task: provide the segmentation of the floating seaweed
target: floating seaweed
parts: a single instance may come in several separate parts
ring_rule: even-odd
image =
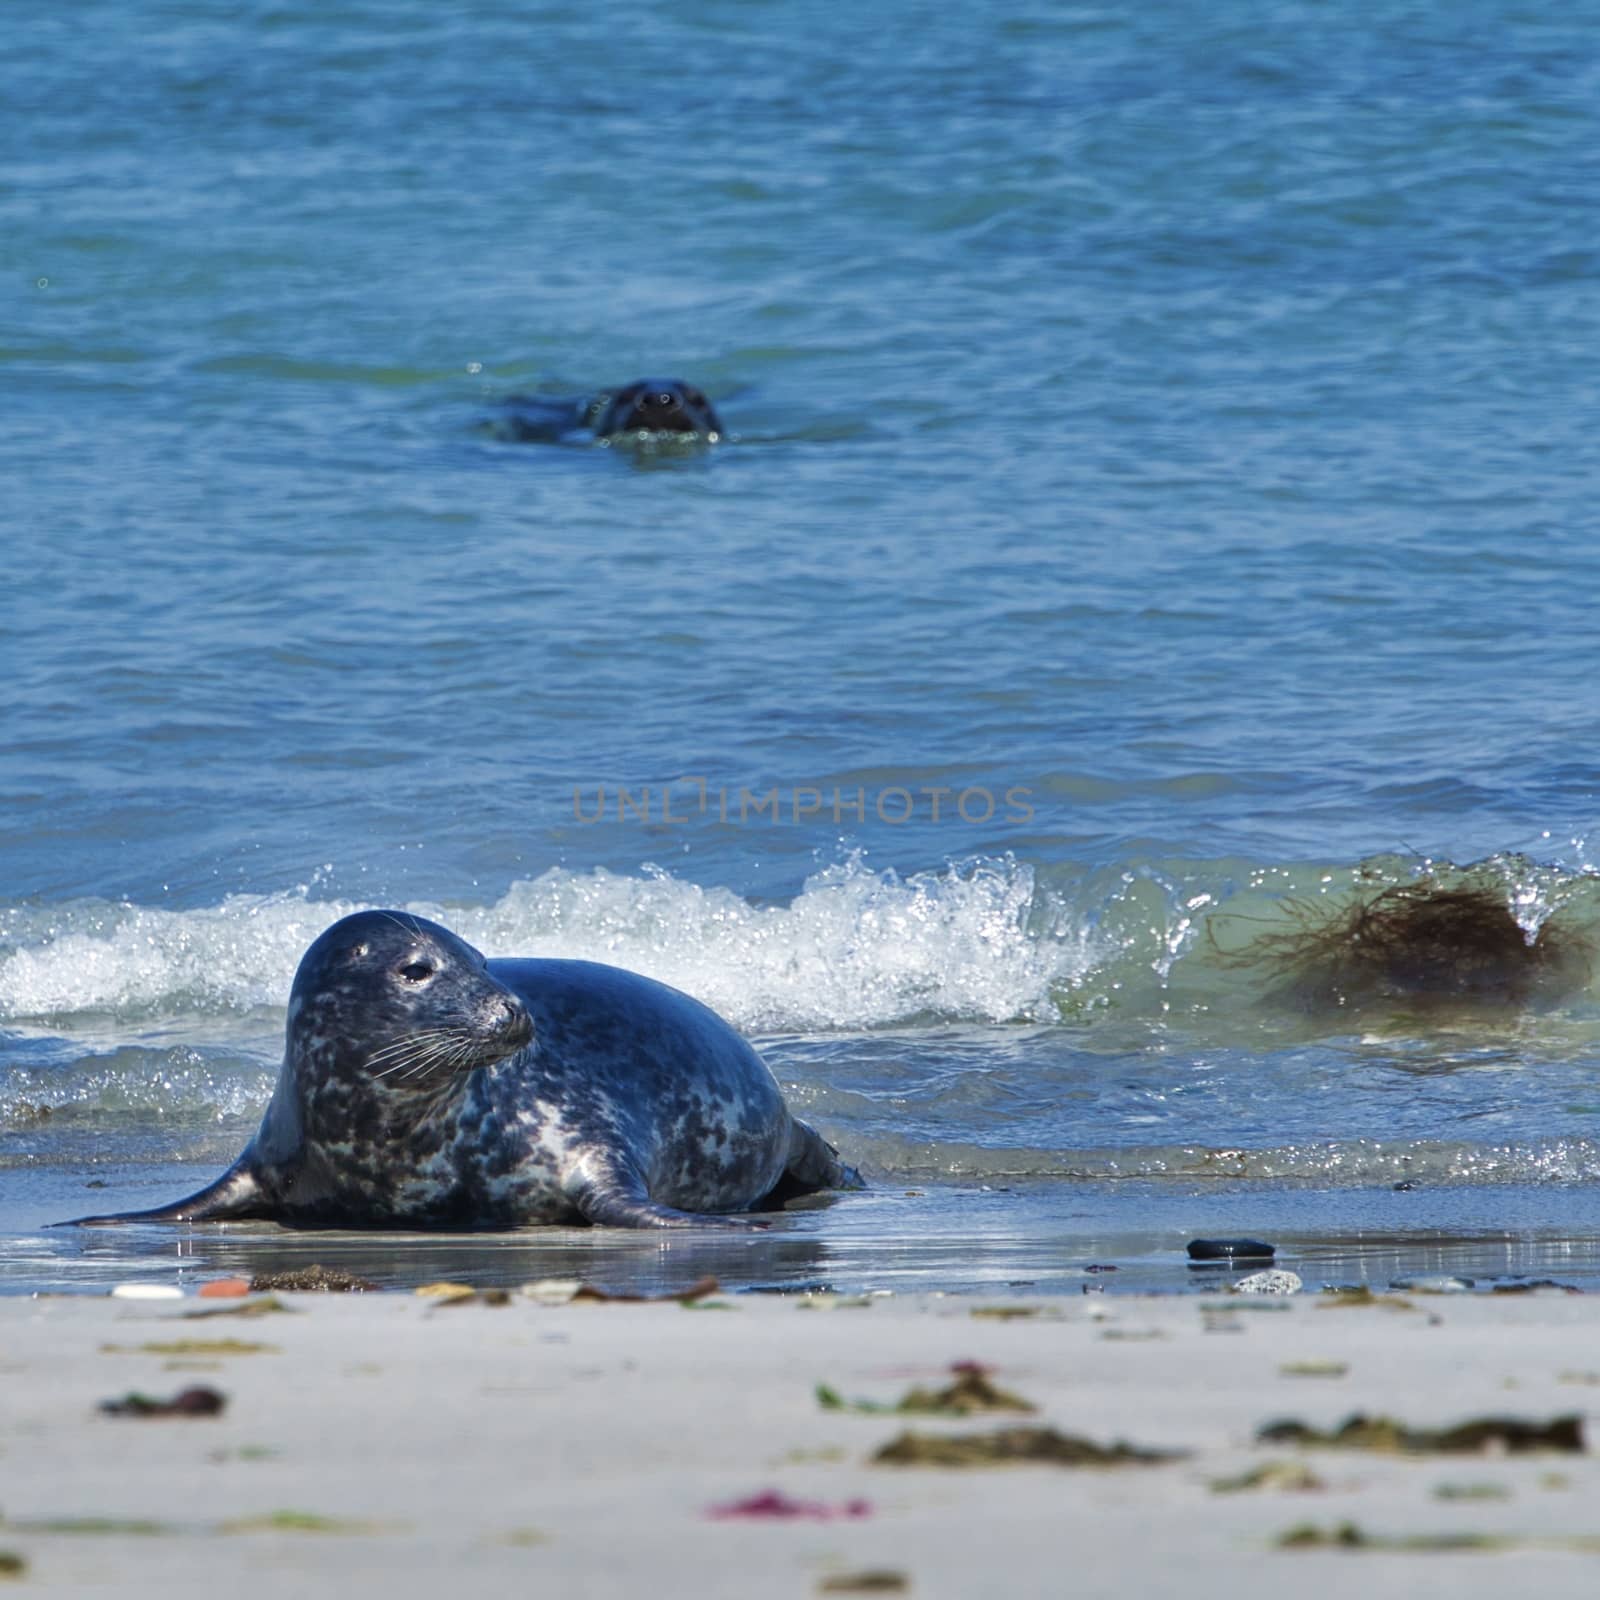
[[[1464,1001],[1499,1006],[1520,1006],[1580,990],[1591,979],[1594,953],[1591,940],[1551,916],[1534,932],[1524,928],[1512,912],[1504,885],[1467,876],[1449,886],[1433,875],[1361,895],[1340,905],[1298,898],[1282,903],[1290,926],[1264,932],[1241,947],[1224,950],[1216,939],[1216,926],[1226,915],[1207,923],[1211,946],[1227,965],[1264,969],[1274,985],[1267,998],[1287,1000],[1304,1010],[1353,1009],[1399,1001],[1414,1003]]]

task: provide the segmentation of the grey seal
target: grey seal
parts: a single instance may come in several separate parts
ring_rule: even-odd
[[[293,1225],[481,1229],[578,1221],[624,1228],[750,1224],[750,1210],[820,1189],[861,1187],[861,1179],[816,1132],[790,1114],[769,1067],[732,1027],[703,1004],[663,984],[605,964],[559,959],[487,959],[437,923],[396,911],[365,911],[346,917],[319,935],[299,964],[289,1001],[284,1062],[260,1129],[228,1172],[194,1195],[152,1210],[77,1219],[82,1224],[270,1219]]]
[[[629,440],[644,436],[670,436],[686,444],[719,442],[725,431],[711,400],[696,386],[673,378],[649,378],[574,400],[514,394],[504,402],[509,412],[496,429],[502,436],[518,442],[564,443],[569,442]]]

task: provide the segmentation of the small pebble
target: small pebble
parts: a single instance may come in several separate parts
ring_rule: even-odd
[[[472,1286],[455,1282],[439,1281],[417,1287],[412,1293],[417,1296],[445,1304],[475,1299],[478,1293]]]
[[[210,1281],[202,1285],[197,1292],[200,1298],[229,1298],[242,1297],[250,1292],[250,1281],[240,1278],[230,1278]]]
[[[580,1280],[545,1279],[525,1284],[517,1291],[522,1296],[544,1305],[561,1305],[571,1302],[583,1286]]]
[[[1232,1285],[1232,1292],[1237,1294],[1258,1295],[1288,1295],[1300,1292],[1303,1287],[1303,1281],[1299,1275],[1286,1270],[1273,1270],[1255,1273],[1240,1279]]]
[[[125,1283],[114,1286],[110,1292],[112,1297],[133,1300],[175,1300],[184,1298],[183,1290],[176,1285],[153,1283]]]

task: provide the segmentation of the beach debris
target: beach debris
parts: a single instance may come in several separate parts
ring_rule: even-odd
[[[1197,1238],[1190,1241],[1185,1249],[1191,1262],[1230,1262],[1238,1260],[1272,1260],[1277,1252],[1273,1245],[1252,1238],[1219,1239]]]
[[[1436,1295],[1468,1293],[1475,1289],[1475,1279],[1451,1275],[1417,1275],[1391,1279],[1389,1289],[1413,1293]]]
[[[1424,1535],[1376,1536],[1365,1533],[1356,1523],[1346,1521],[1327,1529],[1311,1523],[1299,1524],[1285,1531],[1274,1541],[1276,1548],[1287,1550],[1330,1549],[1356,1549],[1421,1552],[1496,1551],[1510,1548],[1516,1542],[1500,1536],[1463,1532]]]
[[[265,1295],[258,1298],[240,1300],[235,1304],[186,1311],[183,1315],[185,1319],[199,1319],[223,1317],[251,1318],[278,1313],[291,1313],[293,1309],[272,1295]]]
[[[1554,1291],[1574,1295],[1586,1292],[1579,1286],[1560,1282],[1552,1279],[1531,1280],[1491,1285],[1491,1294],[1514,1294],[1531,1293],[1537,1291]]]
[[[502,1537],[502,1543],[521,1548],[534,1548],[550,1543],[550,1535],[541,1529],[533,1526],[521,1526],[507,1531]]]
[[[19,1579],[26,1574],[28,1567],[27,1561],[20,1553],[9,1550],[0,1550],[0,1579]]]
[[[1600,1386],[1600,1372],[1573,1370],[1563,1370],[1557,1377],[1558,1383],[1591,1386]]]
[[[832,1574],[820,1579],[817,1591],[824,1593],[875,1594],[890,1593],[907,1593],[910,1588],[910,1579],[905,1573],[891,1569],[867,1569],[862,1571]]]
[[[103,1354],[146,1354],[173,1357],[199,1357],[203,1358],[264,1353],[279,1353],[279,1347],[263,1343],[228,1338],[211,1340],[191,1339],[164,1341],[149,1341],[137,1346],[107,1344],[100,1347]]]
[[[471,1285],[447,1281],[437,1281],[419,1286],[412,1291],[415,1296],[441,1303],[452,1303],[469,1301],[477,1299],[478,1291]]]
[[[864,1499],[851,1499],[836,1505],[821,1502],[796,1500],[776,1490],[767,1490],[730,1503],[710,1507],[705,1514],[713,1520],[808,1520],[822,1521],[862,1519],[872,1514],[871,1503]]]
[[[873,1302],[872,1297],[865,1295],[843,1295],[830,1291],[815,1291],[798,1296],[795,1307],[800,1310],[829,1311],[841,1309],[868,1309]]]
[[[339,1268],[332,1268],[314,1263],[302,1268],[253,1274],[248,1286],[251,1292],[273,1291],[296,1292],[372,1292],[379,1288],[378,1284]]]
[[[1434,1498],[1447,1501],[1466,1501],[1505,1500],[1511,1498],[1511,1490],[1504,1485],[1490,1482],[1474,1483],[1460,1483],[1446,1482],[1435,1485],[1432,1492]]]
[[[1278,1460],[1262,1464],[1232,1477],[1212,1479],[1209,1485],[1214,1493],[1227,1493],[1272,1490],[1291,1492],[1316,1492],[1326,1488],[1326,1483],[1301,1461]]]
[[[1129,1464],[1157,1464],[1182,1458],[1183,1452],[1148,1450],[1119,1441],[1107,1447],[1081,1436],[1065,1434],[1048,1427],[1010,1427],[986,1433],[958,1435],[904,1432],[882,1447],[869,1459],[876,1464],[962,1468],[1009,1464],[1052,1464],[1066,1466],[1114,1467]]]
[[[184,1291],[176,1285],[144,1282],[130,1282],[116,1285],[110,1291],[111,1297],[128,1300],[171,1300],[184,1298]]]
[[[102,1401],[99,1410],[108,1415],[141,1418],[194,1418],[219,1416],[226,1407],[227,1397],[209,1386],[192,1386],[167,1400],[155,1399],[137,1392],[131,1392],[119,1400]]]
[[[200,1286],[197,1292],[200,1298],[236,1298],[245,1296],[250,1292],[251,1286],[249,1280],[235,1277],[208,1281]]]
[[[517,1293],[542,1305],[560,1305],[569,1303],[583,1286],[580,1280],[547,1279],[530,1282],[521,1286]]]
[[[1564,1414],[1542,1424],[1509,1417],[1478,1418],[1444,1429],[1411,1429],[1389,1417],[1369,1417],[1358,1412],[1335,1429],[1321,1430],[1291,1418],[1258,1428],[1257,1442],[1264,1444],[1284,1443],[1312,1447],[1363,1449],[1394,1454],[1522,1454],[1540,1452],[1582,1453],[1584,1449],[1583,1420],[1580,1414]]]
[[[1341,1378],[1348,1375],[1349,1363],[1333,1360],[1317,1359],[1284,1363],[1279,1366],[1279,1375],[1287,1377],[1326,1378]]]
[[[1015,1320],[1039,1316],[1044,1308],[1039,1305],[992,1305],[972,1308],[970,1314],[973,1318],[1002,1321]]]
[[[117,1518],[101,1516],[53,1517],[5,1520],[3,1525],[8,1531],[32,1534],[107,1536],[165,1536],[183,1531],[176,1525],[148,1519]]]
[[[1004,1411],[1031,1414],[1038,1410],[1033,1404],[994,1385],[989,1376],[992,1369],[971,1360],[951,1364],[953,1381],[939,1390],[913,1386],[898,1402],[891,1404],[862,1400],[847,1400],[829,1386],[819,1384],[815,1391],[817,1402],[825,1409],[871,1414],[915,1414],[964,1416],[983,1411]]]
[[[249,1534],[267,1532],[284,1532],[318,1534],[359,1535],[395,1531],[395,1525],[336,1518],[296,1509],[280,1509],[263,1515],[227,1520],[216,1525],[216,1531],[223,1534]]]
[[[572,1297],[573,1301],[589,1301],[627,1303],[686,1303],[700,1300],[717,1292],[720,1286],[716,1277],[707,1275],[697,1280],[684,1289],[653,1295],[616,1293],[591,1285],[581,1285]]]
[[[412,1293],[439,1307],[474,1304],[502,1307],[510,1304],[511,1292],[505,1288],[493,1287],[480,1290],[468,1285],[449,1282],[438,1282],[418,1287]]]
[[[1339,1307],[1376,1307],[1396,1311],[1410,1312],[1419,1309],[1411,1302],[1398,1295],[1375,1293],[1365,1285],[1343,1285],[1323,1288],[1320,1304],[1324,1310]]]
[[[1303,1281],[1299,1275],[1286,1270],[1277,1269],[1252,1274],[1240,1279],[1230,1286],[1229,1293],[1244,1295],[1270,1295],[1281,1296],[1299,1293],[1303,1287]]]

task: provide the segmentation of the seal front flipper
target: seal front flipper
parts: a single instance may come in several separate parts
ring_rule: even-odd
[[[695,1226],[729,1228],[767,1228],[766,1222],[746,1214],[719,1214],[688,1212],[650,1200],[641,1184],[626,1184],[592,1180],[573,1197],[573,1203],[586,1222],[593,1225],[627,1228],[675,1228]]]
[[[210,1185],[185,1198],[165,1206],[141,1211],[78,1218],[55,1226],[99,1226],[124,1223],[212,1221],[270,1215],[265,1194],[251,1167],[242,1160]]]

